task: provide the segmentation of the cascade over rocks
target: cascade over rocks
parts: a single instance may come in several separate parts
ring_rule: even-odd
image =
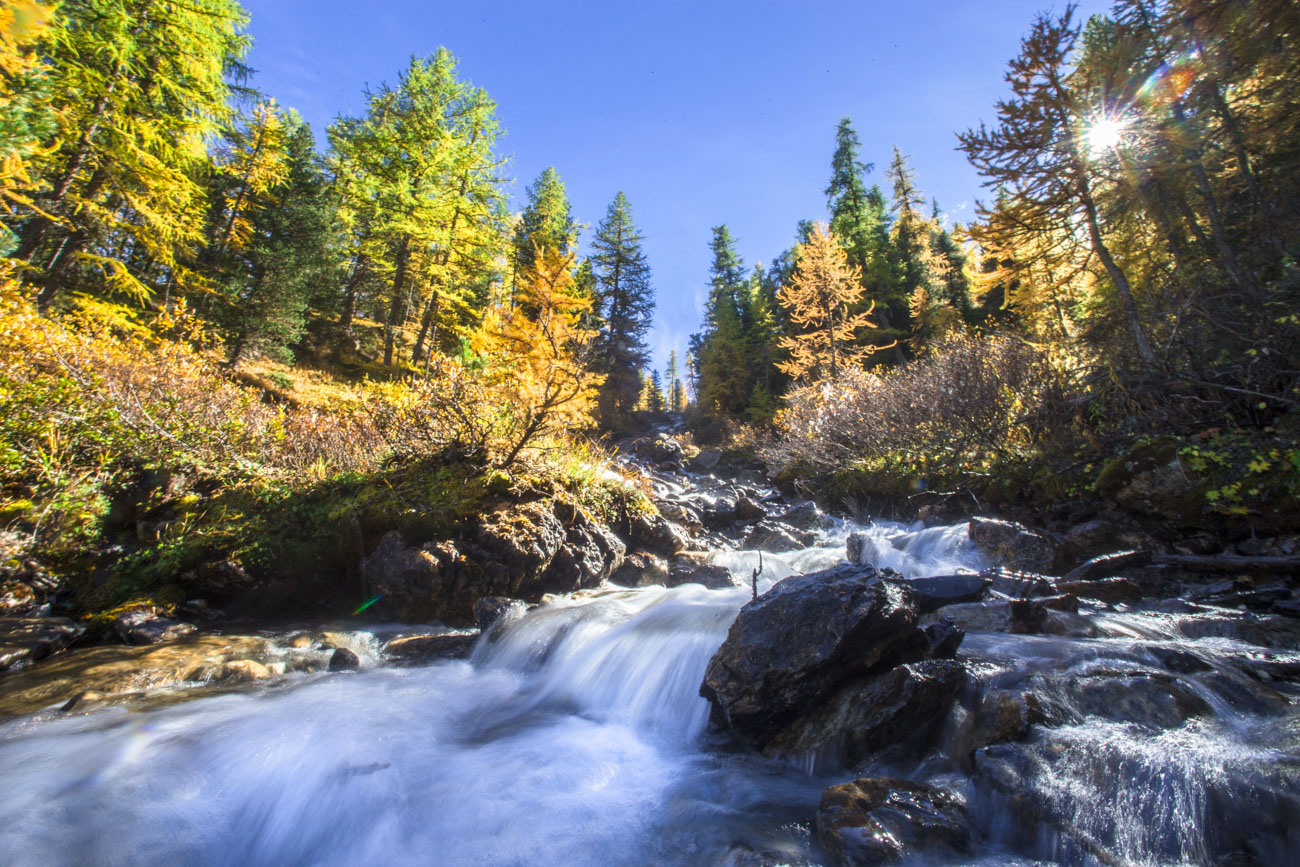
[[[963,852],[969,851],[972,836],[963,801],[955,795],[930,785],[900,779],[880,777],[858,779],[826,789],[822,796],[816,819],[817,839],[835,867],[863,867],[888,863],[936,847]]]

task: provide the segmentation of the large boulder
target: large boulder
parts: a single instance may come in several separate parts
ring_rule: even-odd
[[[666,584],[669,579],[669,568],[667,562],[661,557],[647,553],[634,553],[627,555],[619,569],[611,576],[610,581],[621,586],[629,587],[646,586],[658,584]]]
[[[714,718],[762,745],[798,717],[821,703],[843,682],[880,664],[915,636],[917,615],[915,593],[903,584],[882,580],[873,568],[858,564],[842,564],[822,571],[786,578],[740,610],[726,639],[710,661],[700,692],[713,706]]]
[[[695,563],[689,560],[678,560],[673,563],[667,582],[667,586],[677,586],[689,583],[700,584],[709,589],[727,588],[737,586],[737,582],[727,568],[719,565]]]
[[[834,750],[845,762],[854,763],[877,754],[918,754],[931,745],[949,709],[965,683],[965,669],[961,663],[950,659],[934,659],[898,666],[888,671],[856,680],[843,688],[817,710],[797,720],[768,743],[765,752],[775,756],[824,755],[826,750]]]
[[[564,543],[557,552],[545,576],[545,580],[559,592],[593,588],[612,577],[624,560],[626,547],[620,539],[583,510],[574,508],[572,520],[568,524]]]
[[[861,778],[828,788],[823,792],[816,820],[817,839],[835,867],[858,867],[890,863],[928,849],[938,848],[965,852],[969,850],[972,836],[963,801],[955,795],[929,785],[895,778]]]
[[[987,576],[971,573],[929,576],[908,579],[908,584],[917,594],[919,609],[922,613],[933,611],[945,605],[978,601],[983,596],[988,580]]]
[[[1052,572],[1057,552],[1055,543],[1047,535],[1013,522],[977,517],[969,521],[969,536],[978,549],[1001,565],[1014,570],[1043,574]]]
[[[0,617],[0,671],[25,663],[42,659],[65,648],[86,631],[83,627],[68,618]]]
[[[671,556],[687,549],[690,545],[690,539],[681,528],[668,520],[658,512],[643,512],[639,511],[628,516],[627,522],[629,539],[633,548],[664,556]]]

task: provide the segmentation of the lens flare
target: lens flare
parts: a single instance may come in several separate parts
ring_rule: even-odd
[[[1117,147],[1122,143],[1127,130],[1124,122],[1118,118],[1108,117],[1102,117],[1091,123],[1084,135],[1091,155],[1097,156]]]

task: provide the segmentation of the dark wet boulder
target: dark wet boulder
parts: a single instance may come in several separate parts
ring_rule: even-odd
[[[65,648],[85,632],[85,628],[67,618],[15,617],[0,617],[0,671],[25,663],[40,660]]]
[[[719,565],[694,563],[690,561],[677,561],[673,565],[668,578],[667,586],[678,586],[683,584],[692,583],[700,584],[711,589],[717,589],[738,586],[729,569]]]
[[[717,530],[725,528],[736,520],[736,503],[734,499],[724,496],[705,496],[700,498],[698,502],[700,517],[704,527],[711,530]]]
[[[417,621],[469,615],[469,610],[457,611],[461,607],[468,609],[473,603],[466,598],[464,606],[459,606],[455,598],[458,573],[469,572],[468,566],[461,568],[461,555],[452,542],[429,543],[422,546],[407,545],[398,531],[390,531],[383,536],[375,550],[363,560],[361,569],[367,597],[377,598],[376,609],[387,617]]]
[[[703,528],[698,512],[688,505],[669,500],[657,500],[655,504],[661,515],[679,525],[692,534],[698,534]]]
[[[1043,722],[1044,717],[1041,705],[1033,693],[1021,690],[998,688],[985,689],[953,732],[951,739],[946,745],[951,756],[969,770],[973,767],[973,755],[976,750],[992,744],[1023,739],[1033,724]]]
[[[1041,685],[1036,691],[1044,697],[1044,709],[1049,716],[1063,722],[1075,722],[1087,716],[1161,729],[1177,727],[1192,717],[1209,715],[1212,709],[1203,699],[1173,676],[1147,671],[1100,671],[1096,673],[1049,680],[1041,675],[1034,680]]]
[[[944,606],[926,615],[922,620],[923,624],[934,622],[943,617],[949,618],[960,628],[968,632],[1003,632],[1007,630],[1010,620],[1009,603],[1005,600],[990,600],[981,602],[959,603]]]
[[[1118,577],[1102,578],[1082,580],[1067,580],[1068,576],[1055,584],[1059,592],[1081,598],[1097,600],[1109,604],[1130,603],[1138,601],[1142,598],[1143,592],[1140,586],[1130,578]]]
[[[629,538],[632,548],[650,552],[664,556],[670,556],[690,548],[690,541],[685,532],[656,511],[651,513],[639,512],[629,515],[627,523]]]
[[[1057,547],[1054,541],[1045,534],[1017,523],[994,519],[975,517],[969,521],[969,536],[979,550],[1001,565],[1013,570],[1041,573],[1051,573],[1057,554]]]
[[[827,529],[833,522],[811,501],[802,501],[792,505],[779,515],[776,519],[781,523],[800,530],[813,531]]]
[[[985,573],[991,589],[1007,597],[1015,599],[1055,595],[1056,591],[1053,580],[1039,574],[1003,569],[996,569]]]
[[[917,596],[919,609],[922,613],[933,611],[945,605],[978,601],[983,595],[989,579],[981,574],[966,574],[940,575],[906,579]]]
[[[930,785],[894,778],[861,778],[828,788],[823,792],[816,819],[817,839],[833,865],[845,867],[886,864],[933,849],[966,852],[970,850],[972,835],[964,803],[958,796]]]
[[[658,434],[654,439],[639,449],[637,453],[656,463],[679,463],[685,459],[685,450],[679,441],[672,437],[665,434]]]
[[[486,632],[500,621],[504,623],[518,619],[525,613],[527,606],[523,601],[506,597],[496,596],[489,596],[477,599],[474,604],[474,618],[480,632]]]
[[[845,680],[874,668],[914,635],[917,612],[915,594],[901,583],[882,581],[872,567],[855,564],[843,564],[818,572],[786,578],[740,610],[724,642],[709,662],[700,694],[711,702],[715,720],[762,744],[797,717],[820,704]]]
[[[114,621],[114,629],[124,643],[135,645],[153,644],[173,640],[194,634],[197,630],[194,625],[178,621],[150,609],[137,609],[120,614]]]
[[[933,744],[949,709],[960,693],[966,677],[964,666],[956,660],[938,659],[901,665],[879,674],[864,676],[843,687],[817,709],[794,722],[774,737],[764,749],[767,754],[777,756],[800,756],[834,750],[844,762],[854,763],[873,756],[919,755]]]
[[[1145,567],[1152,562],[1152,554],[1148,551],[1129,550],[1112,553],[1092,558],[1073,569],[1060,579],[1064,582],[1075,582],[1119,576],[1125,569]]]
[[[566,528],[564,541],[542,578],[554,592],[571,592],[572,590],[594,588],[612,576],[622,564],[627,550],[625,544],[607,528],[581,509],[572,509],[572,518]]]
[[[334,649],[328,664],[328,670],[332,672],[357,670],[360,666],[360,660],[356,653],[346,648],[339,647]]]
[[[440,659],[460,659],[468,655],[479,635],[478,631],[465,633],[442,633],[402,635],[388,641],[383,648],[385,655],[399,663],[409,665],[425,663]]]
[[[757,521],[765,517],[767,513],[763,506],[748,496],[743,495],[736,498],[734,510],[735,520],[743,522]]]
[[[810,546],[815,540],[815,534],[805,531],[796,531],[772,522],[764,520],[752,526],[742,542],[741,547],[746,550],[757,550],[777,553],[801,550]]]
[[[961,644],[965,634],[964,630],[957,627],[951,618],[944,617],[920,630],[926,645],[923,658],[938,659],[948,659],[954,657]]]
[[[610,579],[612,583],[627,587],[647,586],[655,584],[665,584],[669,577],[669,566],[663,558],[649,553],[640,552],[627,555],[622,564]]]
[[[700,451],[691,462],[692,466],[697,469],[706,471],[711,470],[718,466],[722,458],[722,452],[715,450],[706,449]]]

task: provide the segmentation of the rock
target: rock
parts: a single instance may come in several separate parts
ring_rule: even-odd
[[[1192,716],[1210,715],[1211,709],[1205,701],[1170,677],[1146,673],[1099,674],[1065,679],[1064,690],[1072,709],[1083,716],[1094,716],[1115,721],[1132,723],[1161,729],[1176,727]]]
[[[1272,610],[1275,614],[1293,618],[1300,618],[1300,600],[1292,598],[1279,600],[1273,603]]]
[[[421,634],[401,636],[388,641],[383,648],[385,654],[403,663],[412,664],[422,663],[437,659],[460,659],[468,655],[480,633],[479,632],[464,633]]]
[[[463,553],[480,567],[485,586],[493,589],[475,596],[495,594],[534,599],[552,588],[544,576],[567,539],[567,530],[548,502],[539,501],[516,505],[490,513],[482,518],[472,537],[472,543]]]
[[[1208,663],[1200,657],[1187,651],[1174,648],[1164,644],[1152,644],[1143,648],[1145,652],[1155,659],[1163,667],[1169,671],[1180,674],[1194,674],[1213,670],[1213,666]]]
[[[865,534],[861,533],[851,533],[846,540],[846,560],[850,563],[861,563],[865,552],[867,549],[867,540]]]
[[[155,644],[184,637],[196,633],[197,629],[194,625],[178,621],[160,614],[150,609],[137,609],[120,614],[114,621],[114,628],[124,643],[134,645]]]
[[[359,669],[360,665],[360,660],[356,653],[346,648],[340,647],[335,649],[329,660],[328,670],[332,672],[343,671],[351,671]]]
[[[661,514],[670,521],[680,525],[692,534],[698,534],[703,528],[699,514],[692,508],[686,505],[668,500],[656,500],[655,504]]]
[[[740,610],[722,645],[709,662],[700,693],[713,704],[714,718],[761,744],[802,713],[818,705],[846,678],[870,669],[913,636],[917,614],[914,592],[899,583],[881,581],[873,567],[844,563],[826,570],[786,578]]]
[[[699,452],[691,462],[692,466],[698,469],[707,471],[713,469],[718,465],[722,458],[722,452],[715,450],[710,450],[706,449]]]
[[[1151,563],[1152,557],[1151,552],[1134,550],[1117,552],[1092,558],[1069,572],[1061,580],[1065,582],[1076,582],[1100,578],[1107,578],[1119,575],[1126,568],[1144,567]]]
[[[766,516],[766,511],[759,503],[747,496],[742,495],[736,499],[734,511],[735,520],[744,522],[760,520]]]
[[[1008,631],[1013,634],[1040,634],[1044,632],[1047,619],[1047,607],[1041,600],[1019,599],[1014,599],[1009,601],[1009,620]]]
[[[969,521],[969,536],[979,550],[1002,565],[1013,570],[1041,573],[1051,573],[1056,556],[1056,545],[1046,535],[1013,522],[975,517]]]
[[[431,543],[419,547],[406,545],[398,531],[390,531],[383,536],[375,550],[363,560],[361,569],[367,597],[379,597],[376,607],[384,616],[414,621],[440,619],[448,616],[459,607],[454,599],[460,554],[451,542]]]
[[[730,588],[738,585],[731,573],[725,566],[706,564],[696,564],[678,561],[674,563],[666,586],[677,586],[688,583],[700,584],[710,589]]]
[[[657,512],[650,514],[639,512],[628,518],[629,535],[634,547],[638,547],[653,553],[665,556],[670,556],[685,550],[691,545],[689,539],[681,528],[673,524]]]
[[[991,589],[1010,598],[1019,599],[1053,595],[1057,592],[1052,580],[1037,574],[1000,569],[985,573],[989,579],[989,585]]]
[[[565,541],[541,579],[552,592],[571,592],[578,589],[594,588],[613,575],[622,564],[626,551],[624,543],[604,526],[595,520],[584,510],[574,508],[572,521],[567,525]]]
[[[812,501],[802,501],[791,506],[778,516],[777,521],[800,530],[813,531],[826,529],[833,523]]]
[[[85,628],[67,618],[17,617],[0,617],[0,671],[22,664],[37,661],[65,648],[85,632]]]
[[[859,678],[843,688],[817,709],[794,722],[774,737],[766,746],[765,753],[775,756],[802,756],[830,749],[836,750],[845,762],[854,763],[884,752],[920,754],[932,744],[947,711],[960,693],[965,677],[964,666],[955,660],[937,659],[901,665],[883,673]]]
[[[967,852],[971,845],[971,830],[963,801],[953,794],[929,785],[900,779],[879,777],[862,778],[826,789],[823,793],[816,818],[817,840],[836,867],[856,867],[885,864],[935,848]]]
[[[734,522],[736,518],[736,502],[728,497],[702,497],[700,501],[701,520],[704,526],[711,530],[719,530]]]
[[[785,528],[767,521],[761,521],[752,527],[742,542],[741,547],[746,550],[759,550],[777,553],[801,550],[810,546],[815,540],[815,534],[808,532],[796,536]]]
[[[997,688],[986,689],[973,710],[968,714],[964,723],[956,732],[948,746],[950,753],[969,770],[972,766],[974,752],[991,744],[1023,739],[1027,734],[1031,725],[1043,721],[1042,708],[1033,693]]]
[[[926,645],[924,653],[925,658],[940,659],[946,659],[954,657],[962,642],[965,635],[964,631],[957,627],[951,618],[945,617],[921,629]]]
[[[679,463],[685,459],[685,451],[682,445],[676,439],[662,433],[657,435],[653,441],[639,449],[638,453],[643,452],[648,459],[656,463],[662,463],[666,462]]]
[[[941,575],[907,579],[907,583],[917,594],[919,609],[923,613],[933,611],[943,606],[952,604],[977,601],[982,597],[988,582],[987,577],[977,574],[956,574],[954,575]]]
[[[1073,526],[1065,534],[1064,540],[1067,548],[1081,559],[1092,557],[1098,550],[1105,550],[1115,542],[1122,530],[1112,521],[1102,519],[1093,519]]]
[[[476,624],[481,632],[487,632],[499,621],[506,622],[517,619],[526,612],[526,604],[519,600],[496,596],[488,596],[476,600],[474,606],[474,616]]]
[[[213,678],[214,682],[229,683],[237,683],[248,682],[266,679],[273,676],[272,671],[265,665],[254,660],[246,659],[237,659],[223,663]]]
[[[1093,599],[1110,604],[1129,603],[1139,601],[1143,595],[1141,587],[1130,578],[1115,577],[1098,579],[1073,581],[1063,579],[1055,585],[1059,592],[1081,598]]]
[[[627,587],[647,586],[655,584],[666,584],[669,578],[669,567],[664,559],[649,553],[634,553],[627,556],[623,563],[610,579],[612,583]]]
[[[1006,631],[1010,622],[1010,606],[1006,600],[993,600],[991,601],[953,604],[944,606],[928,614],[921,620],[921,624],[936,622],[943,617],[949,618],[956,626],[968,632],[999,632]]]
[[[186,682],[208,682],[219,674],[223,664],[233,660],[267,659],[270,652],[270,642],[258,636],[206,636],[148,646],[101,646],[71,650],[30,669],[6,675],[4,691],[0,691],[0,717],[27,713],[54,705],[63,705],[74,697],[85,696],[84,702],[115,702],[153,690]]]

